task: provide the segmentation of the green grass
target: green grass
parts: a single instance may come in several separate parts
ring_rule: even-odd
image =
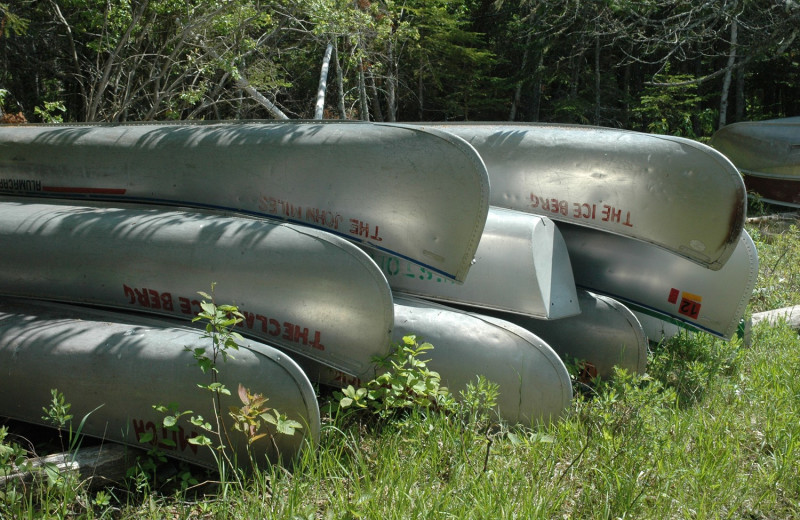
[[[301,518],[305,519],[524,518],[782,519],[800,516],[800,337],[785,325],[771,327],[763,323],[754,328],[750,347],[736,340],[727,343],[703,334],[681,335],[653,349],[645,378],[620,373],[611,381],[600,383],[592,395],[580,395],[559,423],[533,428],[488,426],[483,420],[465,422],[453,416],[423,410],[381,421],[325,417],[320,446],[289,468],[277,468],[251,477],[243,490],[232,490],[227,497],[130,487],[107,490],[111,499],[105,504],[83,488],[69,492],[52,487],[13,506],[0,506],[0,518]],[[800,234],[795,226],[777,232],[749,227],[761,254],[758,287],[750,312],[800,304]]]

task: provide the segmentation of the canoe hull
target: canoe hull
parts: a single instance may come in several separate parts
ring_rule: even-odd
[[[735,123],[719,129],[712,137],[710,144],[729,158],[744,175],[744,181],[748,190],[756,193],[766,202],[800,208],[800,117],[794,117],[761,121]]]
[[[763,175],[775,178],[794,178],[800,180],[800,117],[794,117],[759,121],[734,123],[721,128],[712,136],[710,144],[730,159],[737,168],[744,171],[759,172]]]
[[[547,319],[555,319],[580,314],[573,275],[566,246],[560,233],[552,221],[544,217],[491,207],[470,274],[462,285],[436,275],[425,269],[402,259],[374,252],[370,254],[381,268],[395,294],[401,293],[447,303],[464,305],[480,309],[490,309]]]
[[[202,336],[202,331],[139,316],[40,301],[1,299],[0,304],[0,363],[3,367],[3,376],[0,380],[0,415],[31,423],[43,424],[42,410],[51,400],[50,389],[59,389],[70,404],[74,428],[86,416],[82,434],[141,448],[149,448],[152,443],[138,442],[143,435],[150,434],[165,455],[216,469],[216,464],[207,447],[192,446],[187,439],[208,433],[181,419],[175,432],[163,428],[163,415],[153,410],[152,405],[174,402],[183,410],[190,410],[208,419],[213,417],[209,394],[196,386],[211,383],[208,375],[202,373],[185,347],[210,349],[210,342]],[[289,357],[268,345],[248,342],[235,353],[235,358],[219,364],[220,380],[234,396],[222,396],[223,419],[230,430],[232,423],[227,413],[229,405],[243,406],[236,396],[238,384],[269,398],[268,404],[304,426],[292,436],[275,435],[277,451],[266,438],[252,444],[252,452],[259,465],[265,466],[267,461],[292,460],[308,442],[316,443],[319,437],[320,417],[314,390],[304,373]],[[241,464],[247,465],[246,439],[231,429],[232,448]]]
[[[415,335],[420,342],[429,341],[435,348],[425,354],[425,359],[429,359],[428,367],[440,374],[443,383],[455,396],[470,383],[475,383],[479,374],[499,385],[498,412],[503,421],[526,424],[553,421],[565,413],[572,397],[571,381],[565,366],[556,353],[545,342],[528,331],[509,322],[492,317],[469,312],[410,297],[395,295],[395,325],[393,336],[395,343],[401,343],[404,336]],[[363,382],[315,363],[297,359],[312,381],[332,386],[359,385]]]
[[[322,229],[376,249],[414,261],[446,277],[463,281],[473,258],[488,212],[489,185],[484,164],[476,152],[465,141],[448,133],[399,125],[315,121],[311,122],[268,122],[33,125],[0,128],[0,193],[10,194],[153,203],[194,207],[271,217]]]
[[[724,267],[717,271],[711,271],[645,243],[577,226],[558,224],[569,250],[577,285],[590,291],[608,295],[635,310],[671,319],[693,329],[708,332],[728,340],[735,334],[755,286],[758,272],[758,256],[752,240],[746,232],[742,232],[736,250]]]
[[[626,307],[612,298],[582,290],[578,292],[581,313],[577,316],[556,320],[543,320],[506,313],[493,313],[493,316],[506,320],[526,329],[546,342],[566,363],[577,362],[588,374],[608,378],[613,376],[615,366],[625,369],[630,373],[645,374],[647,358],[647,339],[641,324],[635,315]]]
[[[748,190],[757,194],[760,200],[768,203],[797,208],[800,208],[800,175],[794,178],[782,178],[765,175],[760,172],[744,171],[744,180]]]
[[[455,124],[433,125],[464,138],[480,153],[487,167],[491,184],[491,205],[547,216],[552,219],[648,242],[714,270],[721,268],[733,252],[743,227],[746,213],[746,191],[740,175],[728,159],[712,148],[687,139],[607,128],[570,125],[524,124]]]
[[[0,199],[0,294],[87,304],[166,315],[191,320],[200,310],[199,291],[210,292],[213,282],[216,302],[237,305],[246,317],[240,332],[261,341],[274,344],[356,375],[369,371],[372,357],[388,352],[394,308],[388,283],[373,261],[354,244],[325,232],[280,222],[132,205],[79,204],[51,200],[43,202],[28,198]]]

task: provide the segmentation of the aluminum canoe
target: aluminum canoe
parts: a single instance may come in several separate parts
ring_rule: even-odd
[[[202,337],[202,331],[140,316],[48,302],[3,298],[0,302],[0,415],[31,423],[44,424],[42,411],[51,400],[50,389],[60,390],[71,407],[74,427],[86,416],[82,434],[142,448],[150,448],[139,440],[144,434],[151,434],[154,443],[167,455],[211,468],[217,468],[208,448],[191,445],[188,439],[208,433],[182,418],[176,432],[163,428],[164,414],[154,411],[152,405],[176,403],[181,411],[189,410],[211,421],[213,414],[209,393],[196,385],[211,383],[209,375],[202,373],[185,347],[210,349],[209,340]],[[253,459],[264,467],[268,460],[290,461],[309,441],[317,443],[320,430],[320,416],[314,389],[302,370],[285,354],[265,344],[248,342],[224,362],[218,364],[220,380],[231,392],[232,396],[222,395],[222,416],[230,432],[231,446],[242,467],[249,467],[245,436],[233,430],[228,406],[242,406],[237,390],[239,385],[269,398],[268,405],[304,426],[292,436],[275,435],[275,447],[266,437],[252,444]]]
[[[461,281],[465,278],[481,235],[488,209],[489,184],[485,167],[477,152],[463,140],[446,132],[399,125],[347,122],[258,122],[33,125],[0,127],[0,193],[11,194],[153,203],[194,207],[272,217],[329,231],[348,239],[415,262],[443,276]]]
[[[148,206],[120,205],[113,207],[101,204],[22,198],[0,198],[0,294],[143,311],[192,320],[200,310],[198,291],[210,292],[214,282],[216,302],[237,305],[246,317],[241,333],[315,359],[356,376],[370,369],[372,356],[388,353],[393,317],[393,305],[389,285],[375,263],[357,245],[325,232],[286,223]]]
[[[549,218],[499,208],[491,207],[470,274],[462,285],[437,275],[429,270],[393,256],[372,252],[371,256],[381,268],[395,294],[400,293],[438,301],[520,314],[545,319],[555,319],[580,313],[574,280],[566,246],[558,229]]]
[[[481,155],[488,169],[491,186],[490,205],[549,216],[549,218],[648,242],[714,270],[721,268],[734,251],[743,227],[746,213],[746,192],[741,176],[728,159],[712,148],[688,139],[607,128],[572,125],[476,123],[433,125],[466,139]]]
[[[609,295],[635,310],[674,320],[686,327],[707,332],[728,340],[736,333],[755,286],[758,272],[758,255],[752,240],[745,230],[740,236],[736,250],[724,267],[717,271],[710,271],[694,263],[642,242],[578,226],[560,223],[559,227],[567,244],[577,285],[591,291]]]
[[[426,353],[425,359],[429,359],[428,367],[440,374],[443,384],[456,396],[470,383],[475,383],[479,374],[499,385],[498,412],[503,420],[512,423],[530,424],[555,420],[565,412],[572,397],[571,380],[563,362],[548,344],[527,330],[505,320],[469,312],[412,297],[395,295],[395,326],[393,330],[394,343],[401,343],[405,335],[416,335],[418,342],[430,342],[435,348]],[[312,381],[332,386],[360,385],[365,383],[309,360],[298,360]]]
[[[671,321],[665,320],[652,315],[637,311],[634,313],[641,324],[647,337],[649,342],[654,344],[658,344],[670,339],[682,333],[689,334],[693,334],[692,331],[678,325]]]
[[[646,368],[648,341],[642,326],[633,312],[619,302],[609,297],[582,290],[577,293],[581,311],[580,315],[556,320],[544,320],[507,313],[492,313],[493,316],[506,320],[524,328],[543,340],[566,362],[576,361],[581,363],[589,375],[607,378],[613,376],[615,366],[626,369],[629,373],[643,374]]]
[[[791,117],[771,120],[734,123],[721,128],[713,135],[710,144],[729,158],[744,175],[744,181],[748,189],[757,193],[763,201],[800,208],[800,117]]]

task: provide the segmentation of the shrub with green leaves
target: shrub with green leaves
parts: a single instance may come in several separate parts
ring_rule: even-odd
[[[429,360],[421,359],[422,354],[433,349],[433,345],[426,342],[419,344],[414,334],[403,337],[403,343],[394,345],[394,350],[385,357],[374,360],[381,374],[367,383],[365,387],[356,388],[351,385],[333,395],[339,400],[340,409],[365,410],[384,418],[406,409],[415,408],[439,410],[452,406],[453,400],[447,388],[441,385],[441,378],[438,372],[431,370],[427,365]]]

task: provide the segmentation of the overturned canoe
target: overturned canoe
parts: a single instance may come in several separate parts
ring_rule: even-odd
[[[572,397],[571,380],[563,362],[547,343],[521,327],[497,318],[472,313],[411,297],[395,295],[395,326],[392,337],[399,345],[405,335],[416,335],[418,342],[430,342],[435,348],[425,354],[425,359],[431,359],[427,366],[440,374],[442,383],[456,396],[469,383],[475,383],[479,374],[500,386],[497,407],[501,419],[513,423],[545,422],[554,420],[565,412]],[[297,359],[312,381],[333,386],[359,385],[363,382],[316,363]]]
[[[736,332],[752,294],[758,274],[758,257],[753,241],[745,231],[741,233],[736,250],[723,268],[717,271],[709,271],[694,263],[642,242],[582,227],[558,223],[567,244],[577,285],[591,291],[605,294],[621,301],[631,309],[671,319],[688,327],[707,332],[729,340]]]
[[[237,305],[245,316],[242,333],[315,359],[356,376],[370,369],[372,356],[388,353],[393,317],[393,305],[389,286],[375,263],[356,245],[323,231],[264,219],[249,219],[164,208],[126,205],[112,207],[98,203],[79,204],[53,200],[44,201],[29,198],[2,198],[0,206],[0,294],[90,304],[155,313],[191,320],[200,311],[198,291],[210,292],[213,282],[217,302]]]
[[[646,367],[648,342],[642,326],[635,315],[626,307],[612,298],[580,290],[578,296],[581,311],[580,315],[556,320],[544,320],[505,313],[492,313],[493,316],[506,320],[524,328],[543,340],[566,362],[577,362],[591,375],[595,375],[605,378],[612,376],[614,367],[625,368],[629,373],[644,374]]]
[[[549,218],[648,242],[714,270],[719,269],[733,253],[744,224],[746,205],[746,193],[741,177],[729,160],[712,148],[688,139],[615,129],[572,125],[520,124],[456,124],[421,126],[443,129],[467,140],[481,154],[489,173],[492,205],[548,216]]]
[[[51,388],[62,392],[73,416],[73,430],[85,418],[82,434],[142,448],[155,443],[166,455],[216,469],[216,464],[209,448],[191,444],[188,439],[209,433],[181,418],[174,429],[163,428],[164,414],[155,411],[152,405],[176,403],[181,411],[189,410],[213,423],[213,412],[210,393],[196,386],[211,383],[210,376],[201,372],[187,347],[211,350],[210,341],[202,336],[202,331],[140,316],[48,302],[1,298],[0,303],[0,365],[4,369],[0,381],[0,415],[31,423],[44,424],[42,411],[51,400]],[[315,393],[305,374],[287,355],[267,345],[248,342],[225,361],[218,364],[220,382],[231,391],[232,396],[221,395],[222,416],[230,435],[230,444],[242,468],[249,466],[246,437],[232,429],[233,423],[228,413],[229,406],[243,406],[237,395],[238,385],[269,398],[267,405],[303,425],[293,436],[274,434],[274,445],[268,436],[253,443],[250,449],[255,461],[262,466],[268,461],[290,460],[310,441],[316,444],[320,430],[320,417]],[[139,442],[147,433],[153,439],[149,444]]]
[[[771,120],[734,123],[721,128],[713,135],[710,144],[729,158],[744,175],[744,181],[748,189],[755,192],[766,202],[796,207],[800,207],[800,117],[792,117]]]
[[[492,309],[552,320],[580,313],[572,271],[565,243],[554,223],[549,218],[491,207],[489,212],[483,234],[469,275],[463,284],[457,284],[410,262],[388,255],[372,252],[371,256],[381,268],[395,294],[401,293],[443,302],[470,306],[480,309]]]
[[[443,276],[463,281],[473,258],[488,211],[489,188],[485,166],[475,150],[463,140],[448,133],[398,125],[317,121],[313,122],[247,122],[54,125],[0,127],[0,193],[179,205],[273,217],[322,229],[356,242],[414,261]]]
[[[676,324],[674,321],[664,319],[639,311],[633,313],[641,324],[649,343],[658,344],[670,339],[682,333],[693,334],[691,330]]]

